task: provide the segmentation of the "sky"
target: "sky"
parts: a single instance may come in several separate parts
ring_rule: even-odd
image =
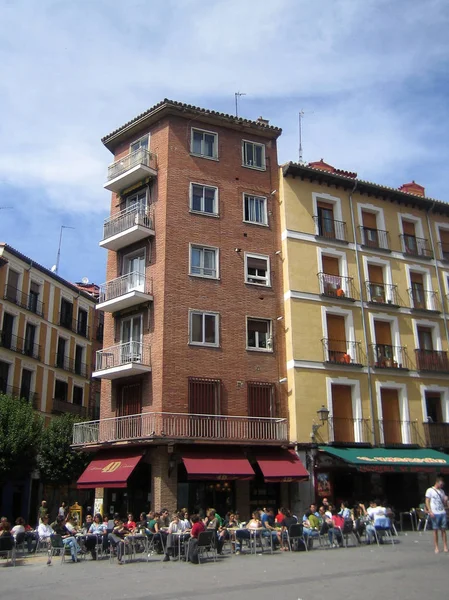
[[[102,188],[112,156],[99,139],[166,97],[221,112],[234,113],[234,92],[242,91],[239,115],[253,120],[261,115],[284,130],[279,142],[279,161],[298,161],[298,112],[303,109],[303,147],[304,161],[323,160],[339,168],[357,172],[360,178],[396,188],[412,179],[426,187],[426,195],[448,202],[449,126],[449,2],[445,0],[164,0],[0,0],[0,239],[47,267],[55,265],[61,224],[75,229],[64,229],[59,274],[74,282],[86,276],[92,283],[104,282],[106,251],[98,247],[104,219],[108,216],[110,194]]]

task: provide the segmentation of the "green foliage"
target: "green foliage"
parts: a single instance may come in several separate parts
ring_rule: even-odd
[[[81,421],[75,416],[69,414],[65,414],[53,419],[44,431],[42,435],[42,442],[40,452],[38,458],[38,467],[40,472],[41,478],[44,482],[61,484],[70,482],[78,478],[90,461],[90,456],[85,453],[73,451],[71,447],[73,427],[74,423]]]
[[[31,471],[35,466],[43,428],[43,419],[36,413],[29,401],[6,395],[0,394],[0,482],[11,478],[19,477]]]

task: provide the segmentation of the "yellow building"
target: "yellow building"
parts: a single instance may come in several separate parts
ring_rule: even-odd
[[[0,392],[27,398],[48,420],[52,414],[69,413],[85,416],[94,408],[90,387],[93,348],[97,343],[97,318],[95,314],[96,299],[6,244],[0,243]]]
[[[287,164],[281,169],[279,201],[281,205],[286,344],[290,425],[290,437],[308,456],[308,467],[314,466],[315,493],[341,498],[366,499],[375,494],[397,506],[408,506],[421,501],[424,485],[435,470],[447,471],[446,455],[436,454],[431,448],[449,448],[449,363],[448,359],[449,225],[449,204],[426,198],[422,187],[413,182],[394,189],[358,180],[356,174],[339,170],[321,161],[309,165]],[[319,473],[323,489],[317,489],[317,477]],[[322,406],[323,422],[316,416]]]

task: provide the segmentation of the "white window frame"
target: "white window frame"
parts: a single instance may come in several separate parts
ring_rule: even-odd
[[[435,222],[434,224],[437,238],[440,245],[439,248],[439,256],[440,260],[445,260],[442,253],[440,231],[442,230],[449,231],[449,223],[439,222]]]
[[[432,338],[432,343],[434,351],[442,351],[442,339],[439,324],[439,322],[421,319],[412,319],[412,323],[415,346],[414,345],[415,350],[420,348],[419,344],[418,327],[420,326],[432,329],[431,330]]]
[[[150,134],[148,133],[144,135],[131,142],[129,146],[129,154],[131,154],[134,152],[136,152],[141,149],[141,145],[140,144],[146,137],[147,141],[147,151],[149,151],[150,147]],[[132,150],[132,146],[138,143],[139,143],[139,148],[136,150]]]
[[[445,423],[449,423],[449,387],[445,386],[441,386],[432,384],[421,384],[420,387],[421,400],[423,419],[424,423],[428,422],[428,417],[426,403],[425,392],[435,392],[440,393],[441,400],[442,404],[442,415]]]
[[[194,156],[217,161],[219,160],[218,149],[218,133],[216,132],[194,127],[191,127],[190,146],[190,154]],[[209,156],[203,153],[195,153],[193,150],[193,146],[194,132],[200,132],[200,133],[214,136],[214,156]],[[202,144],[202,150],[204,149],[203,144],[204,146],[204,138]]]
[[[357,203],[357,211],[358,219],[360,227],[364,227],[363,223],[363,219],[362,212],[366,212],[371,213],[376,215],[376,229],[382,231],[387,231],[385,221],[384,213],[383,208],[377,206],[369,203]],[[360,238],[362,244],[364,244],[363,233]],[[381,249],[389,250],[389,247],[380,246]],[[374,247],[374,251],[376,250]]]
[[[267,201],[267,197],[249,193],[244,191],[243,195],[243,222],[254,224],[256,225],[268,227],[268,218]],[[245,219],[246,205],[247,198],[250,199],[250,198],[257,201],[263,201],[263,223],[255,220]],[[249,208],[247,213],[250,213]]]
[[[219,279],[219,248],[195,243],[189,243],[189,276],[215,280]],[[192,253],[193,249],[206,250],[213,251],[215,255],[215,275],[209,275],[202,273],[196,273],[192,272]],[[204,271],[204,265],[202,268]]]
[[[419,273],[423,275],[423,282],[425,291],[429,292],[430,296],[429,301],[429,310],[437,310],[437,307],[434,303],[432,280],[430,269],[416,264],[411,265],[407,264],[405,265],[407,284],[407,288],[409,291],[412,287],[411,276],[411,272]],[[411,305],[413,303],[412,298],[408,297]],[[411,308],[415,308],[412,305]]]
[[[326,384],[327,406],[329,413],[329,418],[333,417],[332,385],[342,385],[351,387],[352,407],[352,417],[354,420],[354,438],[356,443],[367,442],[371,440],[362,440],[362,427],[358,427],[358,420],[362,420],[363,418],[360,381],[343,377],[326,377]],[[328,441],[334,441],[333,439]]]
[[[205,347],[219,347],[220,340],[219,339],[219,313],[214,311],[199,310],[193,309],[189,309],[189,345]],[[214,343],[202,342],[192,341],[192,333],[193,329],[192,324],[192,317],[197,314],[202,315],[203,319],[203,340],[204,338],[204,316],[211,316],[215,317],[215,338],[216,338]]]
[[[313,216],[318,216],[318,202],[321,200],[326,203],[333,205],[333,211],[334,221],[344,222],[342,212],[342,202],[340,197],[336,197],[329,194],[318,192],[312,192]],[[319,235],[319,224],[315,220],[314,226],[315,228],[315,235]],[[335,237],[336,240],[342,239],[342,241],[347,241],[342,238]],[[332,243],[331,237],[328,241]]]
[[[344,251],[339,251],[332,248],[325,248],[317,247],[317,255],[318,273],[324,273],[323,262],[323,256],[327,257],[336,258],[338,259],[340,276],[342,279],[342,288],[346,296],[350,296],[351,291],[349,287],[347,255]],[[318,282],[320,289],[320,294],[324,293],[324,285],[322,281]]]
[[[385,288],[385,298],[386,302],[390,301],[394,304],[393,282],[391,264],[389,260],[387,260],[373,256],[369,256],[363,255],[363,264],[365,279],[365,287],[369,280],[369,265],[378,266],[382,267],[384,284],[388,287]],[[365,290],[368,298],[369,298],[368,290]]]
[[[273,352],[273,327],[272,320],[270,319],[260,317],[248,316],[246,318],[246,348],[248,351],[267,352]],[[263,322],[268,324],[267,339],[267,348],[265,348],[258,346],[253,347],[248,344],[248,321],[256,321]]]
[[[245,283],[249,285],[255,285],[263,287],[271,287],[270,257],[267,255],[258,254],[249,252],[250,253],[245,252],[244,259],[245,279]],[[262,278],[260,282],[256,281],[254,282],[247,279],[255,276],[248,276],[248,258],[253,258],[261,260],[266,260],[267,264],[266,277],[265,279],[266,283],[262,283]]]
[[[142,208],[143,210],[147,210],[148,208],[148,188],[145,188],[135,192],[127,194],[124,199],[126,211],[130,209],[129,202],[129,200],[140,195],[145,194],[145,200],[143,204],[140,204],[140,202],[138,202],[132,205],[133,207],[138,206]]]
[[[382,399],[381,397],[382,389],[394,389],[398,391],[398,396],[400,419],[402,444],[410,444],[411,440],[410,423],[409,408],[406,384],[402,384],[390,381],[376,381],[375,385],[376,393],[377,416],[383,423]],[[385,444],[383,426],[379,431],[380,435],[380,443]]]
[[[196,182],[190,182],[189,189],[189,210],[191,213],[198,214],[211,217],[219,217],[219,192],[218,187],[202,183]],[[193,208],[193,186],[199,186],[203,188],[209,188],[215,190],[214,205],[214,212],[212,213],[202,210],[197,210]],[[203,193],[203,209],[204,207],[204,191]]]
[[[369,316],[369,321],[370,331],[372,343],[377,345],[377,342],[375,334],[375,321],[381,321],[390,323],[391,329],[392,345],[397,347],[401,347],[400,338],[400,332],[398,320],[398,317],[396,316],[389,315],[385,313],[374,313],[370,312],[368,316]]]
[[[400,235],[404,235],[403,220],[413,222],[415,226],[415,237],[418,238],[425,239],[423,227],[422,220],[421,218],[409,213],[404,213],[398,212],[397,214],[398,218]],[[406,254],[406,250],[403,238],[401,238],[401,252]]]
[[[338,316],[343,316],[345,320],[345,327],[346,343],[348,344],[347,353],[352,355],[352,349],[350,344],[356,344],[354,323],[353,320],[353,311],[331,306],[322,306],[321,309],[322,320],[323,338],[329,339],[327,325],[327,314],[330,314]]]
[[[266,145],[262,143],[246,139],[242,139],[242,165],[243,167],[257,170],[262,171],[266,171]],[[262,166],[250,165],[245,162],[245,144],[250,144],[254,146],[258,146],[262,148]]]

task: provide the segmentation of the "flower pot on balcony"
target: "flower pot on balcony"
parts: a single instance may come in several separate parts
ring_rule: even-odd
[[[345,297],[345,293],[343,289],[339,288],[338,287],[336,291],[336,295],[338,298],[342,298]]]
[[[393,363],[392,359],[386,359],[385,358],[384,363],[385,368],[391,368],[393,367]]]

